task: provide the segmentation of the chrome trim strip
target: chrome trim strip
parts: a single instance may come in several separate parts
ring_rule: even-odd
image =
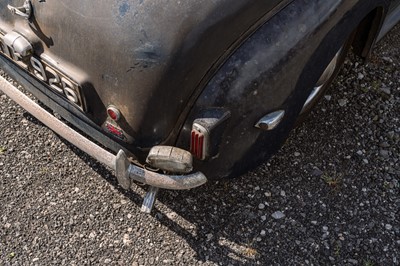
[[[381,30],[379,34],[377,39],[378,41],[382,39],[400,20],[400,5],[398,5],[394,10],[390,11],[389,15],[386,17],[384,22],[381,28]]]
[[[0,76],[0,89],[10,98],[52,130],[63,138],[103,164],[116,171],[118,181],[123,188],[128,189],[134,180],[152,186],[166,189],[181,190],[197,187],[206,183],[207,179],[201,172],[198,172],[186,175],[166,175],[153,172],[147,170],[130,163],[125,153],[121,150],[116,156],[94,143],[77,132],[56,118],[32,100],[10,83],[3,77]]]

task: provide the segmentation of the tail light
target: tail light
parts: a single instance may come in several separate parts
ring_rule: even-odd
[[[193,127],[191,133],[190,150],[193,155],[194,156],[198,159],[200,160],[204,160],[208,155],[209,134],[206,128],[199,124],[195,123],[194,122]]]
[[[193,121],[192,125],[192,129],[190,133],[190,151],[195,158],[199,160],[208,160],[218,155],[220,146],[222,139],[228,120],[230,116],[230,112],[221,108],[211,108],[202,110],[197,114],[197,118]]]
[[[121,115],[120,111],[114,106],[111,105],[107,107],[107,114],[112,120],[117,121],[120,119]]]
[[[124,133],[122,129],[108,122],[107,122],[104,124],[106,129],[108,132],[122,140],[126,141],[126,139]]]

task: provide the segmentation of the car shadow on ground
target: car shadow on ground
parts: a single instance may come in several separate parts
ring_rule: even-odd
[[[181,256],[186,252],[200,261],[235,265],[247,263],[264,265],[271,263],[285,264],[288,255],[294,263],[303,264],[306,257],[309,261],[321,264],[345,263],[346,259],[356,258],[361,261],[371,258],[377,260],[369,253],[375,247],[353,248],[368,241],[365,237],[380,239],[379,223],[386,217],[379,218],[370,225],[371,217],[379,216],[379,210],[389,192],[386,179],[393,175],[390,171],[382,170],[381,165],[391,165],[379,156],[379,143],[386,135],[392,125],[388,124],[386,128],[366,118],[363,123],[372,123],[367,126],[362,124],[353,125],[354,117],[367,116],[373,111],[359,105],[363,98],[356,91],[345,95],[349,102],[345,109],[335,105],[342,95],[333,96],[332,102],[325,102],[314,112],[304,125],[294,131],[287,142],[274,158],[256,169],[234,180],[212,181],[201,187],[187,191],[161,191],[150,219],[139,213],[149,222],[158,223],[167,228],[180,240],[190,245],[190,250],[184,250],[177,256]],[[74,147],[64,141],[85,163],[89,165],[119,191],[137,205],[139,211],[142,201],[143,189],[125,190],[119,187],[117,180],[109,170]],[[361,210],[365,204],[371,204],[370,198],[375,198],[374,203],[366,210]],[[390,237],[384,240],[390,245]],[[349,251],[342,252],[346,245]],[[340,80],[343,83],[354,81]],[[393,116],[397,115],[389,112]]]
[[[310,248],[314,248],[316,258],[320,262],[330,254],[320,249],[321,226],[316,226],[312,221],[327,220],[332,219],[329,209],[339,210],[345,204],[344,192],[339,183],[343,180],[331,180],[337,184],[332,185],[322,179],[323,172],[315,166],[319,165],[328,173],[333,173],[337,176],[346,174],[346,170],[323,164],[326,157],[335,152],[335,148],[327,149],[319,162],[311,163],[303,157],[297,157],[295,143],[288,143],[270,163],[261,166],[253,171],[234,180],[212,181],[201,187],[187,191],[161,191],[151,215],[152,221],[145,217],[150,222],[159,223],[167,228],[190,246],[191,250],[185,252],[194,253],[197,260],[205,262],[223,263],[223,265],[239,265],[245,263],[258,264],[273,263],[285,263],[285,251],[295,257],[299,256],[298,262],[302,263]],[[112,172],[71,145],[64,141],[86,164],[90,165],[93,169],[140,209],[143,195],[131,190],[127,191],[120,187]],[[283,213],[285,217],[277,219],[273,218],[273,214],[278,212]],[[330,138],[340,138],[339,135],[331,134]],[[305,142],[304,145],[318,145]],[[341,167],[347,168],[344,163]],[[145,216],[148,214],[137,214]]]
[[[197,260],[202,261],[237,265],[246,262],[264,261],[263,255],[257,248],[256,242],[262,227],[262,217],[265,213],[258,208],[259,197],[250,194],[254,194],[254,186],[248,184],[239,190],[237,186],[242,186],[243,179],[252,178],[248,183],[254,183],[261,187],[269,187],[270,178],[274,173],[269,173],[266,177],[262,178],[246,176],[234,180],[210,181],[204,186],[188,191],[171,191],[161,190],[154,208],[151,214],[140,213],[140,215],[152,217],[153,222],[159,222],[187,243],[195,254]],[[132,202],[140,209],[144,197],[132,190],[126,190],[120,187],[116,178],[111,171],[65,141],[62,141],[72,149],[74,153],[90,166],[111,185]],[[148,187],[138,184],[133,184],[145,191]]]

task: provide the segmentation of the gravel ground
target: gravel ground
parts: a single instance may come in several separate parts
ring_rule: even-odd
[[[101,165],[62,140],[2,94],[0,98],[0,265],[72,265],[95,264],[128,265],[236,265],[240,264],[321,265],[399,265],[400,257],[399,197],[400,157],[400,25],[378,45],[370,63],[364,65],[353,58],[345,63],[344,70],[331,90],[303,125],[295,130],[285,145],[272,160],[253,171],[233,181],[213,183],[197,189],[183,192],[163,191],[151,216],[139,212],[144,189],[136,186],[129,192],[120,190],[112,173]]]

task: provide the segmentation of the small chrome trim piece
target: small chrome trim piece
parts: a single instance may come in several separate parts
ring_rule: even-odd
[[[256,127],[267,131],[272,130],[277,127],[282,120],[283,120],[285,113],[285,111],[284,110],[281,110],[270,113],[266,115],[259,120],[255,126]]]
[[[323,85],[319,85],[321,86],[317,86],[313,88],[305,103],[304,104],[301,112],[303,112],[317,96],[320,92],[323,87]]]
[[[144,198],[141,209],[141,212],[150,214],[155,202],[157,197],[158,191],[159,193],[159,188],[155,187],[150,187],[147,192]]]
[[[11,12],[12,14],[20,16],[28,20],[31,17],[32,13],[32,5],[30,0],[25,0],[23,6],[19,7],[14,7],[10,5],[7,5],[7,7]]]

